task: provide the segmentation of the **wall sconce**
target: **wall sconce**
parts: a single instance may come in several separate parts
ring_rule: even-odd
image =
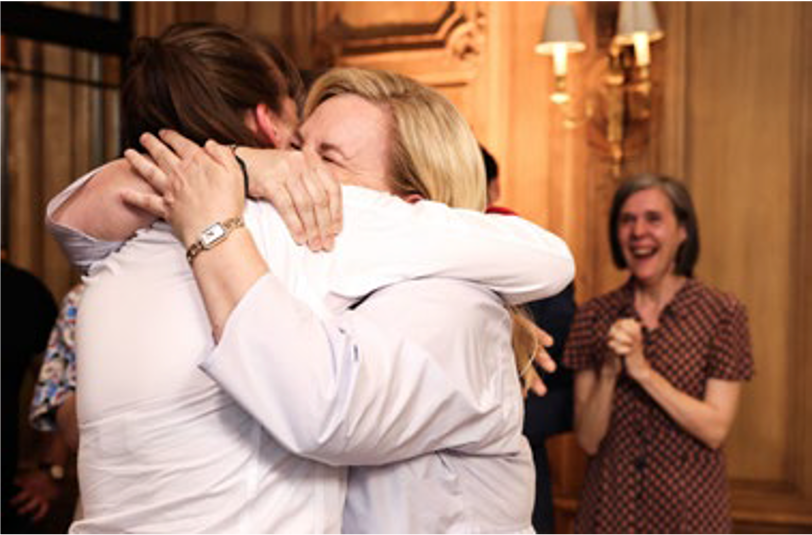
[[[586,45],[581,40],[572,6],[568,4],[549,4],[542,39],[540,43],[536,45],[535,50],[536,54],[553,56],[553,61],[555,80],[555,90],[550,98],[555,104],[562,104],[571,100],[566,88],[567,64],[568,54],[585,51]]]
[[[647,1],[623,1],[620,5],[616,31],[608,48],[607,69],[601,78],[602,86],[596,92],[600,97],[584,104],[584,117],[578,118],[571,113],[570,97],[566,89],[566,57],[568,53],[584,51],[586,47],[580,40],[572,6],[568,4],[549,4],[542,40],[535,49],[538,54],[554,55],[555,89],[549,98],[563,110],[565,126],[572,128],[594,117],[600,111],[606,120],[605,135],[612,163],[613,176],[620,176],[624,157],[623,141],[627,135],[626,128],[634,122],[648,122],[651,110],[650,43],[662,38],[664,34],[659,25],[653,5]]]

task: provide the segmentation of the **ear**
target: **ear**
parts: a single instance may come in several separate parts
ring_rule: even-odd
[[[423,196],[417,193],[412,193],[402,197],[403,200],[411,204],[414,204],[423,200],[424,200]]]
[[[501,187],[499,179],[495,178],[487,184],[487,201],[488,205],[492,205],[498,202],[498,201],[501,196]]]
[[[272,147],[279,147],[281,143],[279,119],[277,115],[264,103],[259,103],[252,112],[249,121],[249,125],[260,140]]]
[[[687,240],[687,230],[685,226],[684,225],[680,225],[679,227],[679,231],[680,245],[684,244]]]

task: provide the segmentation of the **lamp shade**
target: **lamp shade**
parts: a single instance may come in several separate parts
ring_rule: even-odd
[[[564,45],[568,52],[580,52],[586,50],[586,45],[581,41],[572,5],[560,3],[551,3],[548,7],[541,42],[535,46],[535,53],[546,55],[553,55],[554,49]]]
[[[644,33],[648,35],[648,40],[653,42],[663,37],[664,33],[660,27],[656,13],[652,2],[648,1],[622,1],[620,7],[616,38],[617,42],[624,45],[628,45],[634,43],[634,33]]]

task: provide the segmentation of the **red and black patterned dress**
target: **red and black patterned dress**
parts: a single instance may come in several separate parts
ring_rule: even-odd
[[[697,533],[730,532],[731,526],[724,458],[721,450],[713,450],[681,429],[649,396],[637,383],[622,373],[617,382],[609,429],[596,455],[590,458],[574,529],[582,533]],[[708,379],[748,381],[754,372],[746,309],[737,299],[689,278],[660,316],[658,329],[643,329],[645,353],[652,367],[678,389],[702,400]],[[563,364],[575,370],[600,367],[609,350],[606,344],[609,328],[617,319],[631,317],[641,320],[634,308],[634,292],[631,280],[617,290],[588,302],[577,311],[566,348]]]

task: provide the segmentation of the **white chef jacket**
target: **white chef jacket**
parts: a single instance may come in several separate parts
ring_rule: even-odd
[[[266,275],[242,300],[230,316],[219,345],[207,357],[202,367],[265,427],[286,450],[329,465],[351,465],[343,529],[350,533],[512,533],[532,530],[531,521],[535,475],[530,450],[522,433],[523,407],[511,343],[511,319],[500,299],[481,286],[438,277],[402,282],[377,291],[356,308],[343,314],[337,322],[323,322],[303,303],[295,299],[272,275]]]
[[[80,313],[78,342],[81,355],[79,367],[80,473],[86,518],[73,526],[73,531],[273,531],[314,532],[339,530],[346,471],[303,459],[278,446],[279,436],[270,437],[195,365],[213,352],[204,309],[180,245],[172,238],[165,224],[140,232],[117,253],[93,269]],[[494,218],[424,202],[413,207],[393,197],[355,188],[344,189],[345,227],[332,254],[315,254],[294,245],[277,214],[266,204],[248,203],[245,218],[273,273],[293,294],[307,302],[327,324],[355,300],[374,289],[413,277],[443,276],[486,281],[510,300],[519,301],[553,294],[572,279],[572,258],[561,240],[515,218]],[[414,361],[429,358],[424,348],[400,343],[381,351],[415,353]],[[110,246],[96,243],[79,255],[89,258]],[[294,404],[309,399],[315,391],[299,392]],[[467,519],[464,530],[475,530],[475,520]],[[407,211],[418,215],[408,227]],[[266,276],[251,290],[260,293]],[[359,383],[345,383],[350,395]],[[363,332],[349,330],[350,334],[364,340]],[[491,261],[494,249],[503,265]],[[538,276],[538,269],[549,269],[549,276]],[[404,260],[415,265],[411,273]]]

